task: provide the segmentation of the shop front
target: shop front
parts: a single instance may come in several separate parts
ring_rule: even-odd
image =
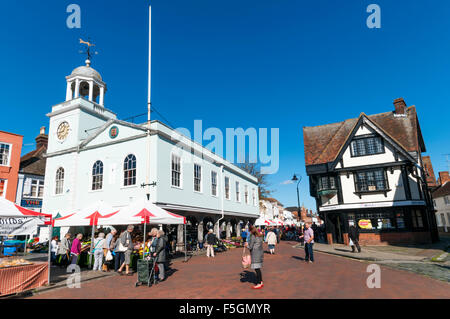
[[[325,212],[325,219],[328,243],[337,243],[348,244],[348,230],[350,223],[358,227],[360,234],[360,245],[367,245],[408,244],[414,244],[431,243],[431,234],[429,222],[425,206],[407,206],[405,207],[386,207],[380,208],[343,210],[330,212]]]

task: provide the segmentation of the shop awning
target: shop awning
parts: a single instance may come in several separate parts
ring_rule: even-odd
[[[101,220],[112,216],[118,212],[118,209],[113,209],[113,207],[103,201],[98,201],[82,209],[59,218],[54,219],[54,224],[52,225],[57,227],[62,226],[88,226],[105,225]]]
[[[141,198],[120,209],[117,213],[106,218],[102,218],[100,222],[103,225],[117,225],[140,224],[148,223],[151,224],[186,224],[186,217],[172,213],[152,203],[145,198]]]

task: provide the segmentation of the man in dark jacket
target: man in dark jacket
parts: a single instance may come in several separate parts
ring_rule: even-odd
[[[357,227],[356,228],[352,222],[350,224],[348,236],[351,241],[351,246],[353,254],[355,251],[355,245],[357,249],[360,254],[361,250],[359,243],[359,231]]]
[[[208,233],[205,238],[207,246],[207,257],[214,257],[214,246],[216,243],[216,237],[212,229],[209,229]]]
[[[160,282],[165,280],[165,264],[167,260],[166,253],[166,237],[163,230],[158,230],[157,235],[157,239],[158,241],[156,246],[156,250],[153,256],[156,257],[156,262],[158,266],[159,272],[159,280]]]

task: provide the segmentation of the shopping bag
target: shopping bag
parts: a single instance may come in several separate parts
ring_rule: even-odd
[[[349,239],[349,246],[354,246],[354,244],[352,240],[353,239]]]
[[[106,261],[111,261],[113,258],[111,251],[108,250],[108,251],[105,258]]]
[[[246,249],[245,246],[243,250],[242,261],[242,267],[245,269],[249,268],[251,264],[251,256],[248,252],[246,255]]]

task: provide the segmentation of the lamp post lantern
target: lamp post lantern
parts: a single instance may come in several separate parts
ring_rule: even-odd
[[[295,173],[294,174],[292,180],[293,182],[297,181],[297,197],[298,203],[297,210],[298,216],[301,220],[300,206],[299,193],[299,185],[302,179],[302,177],[301,176],[297,177]]]

